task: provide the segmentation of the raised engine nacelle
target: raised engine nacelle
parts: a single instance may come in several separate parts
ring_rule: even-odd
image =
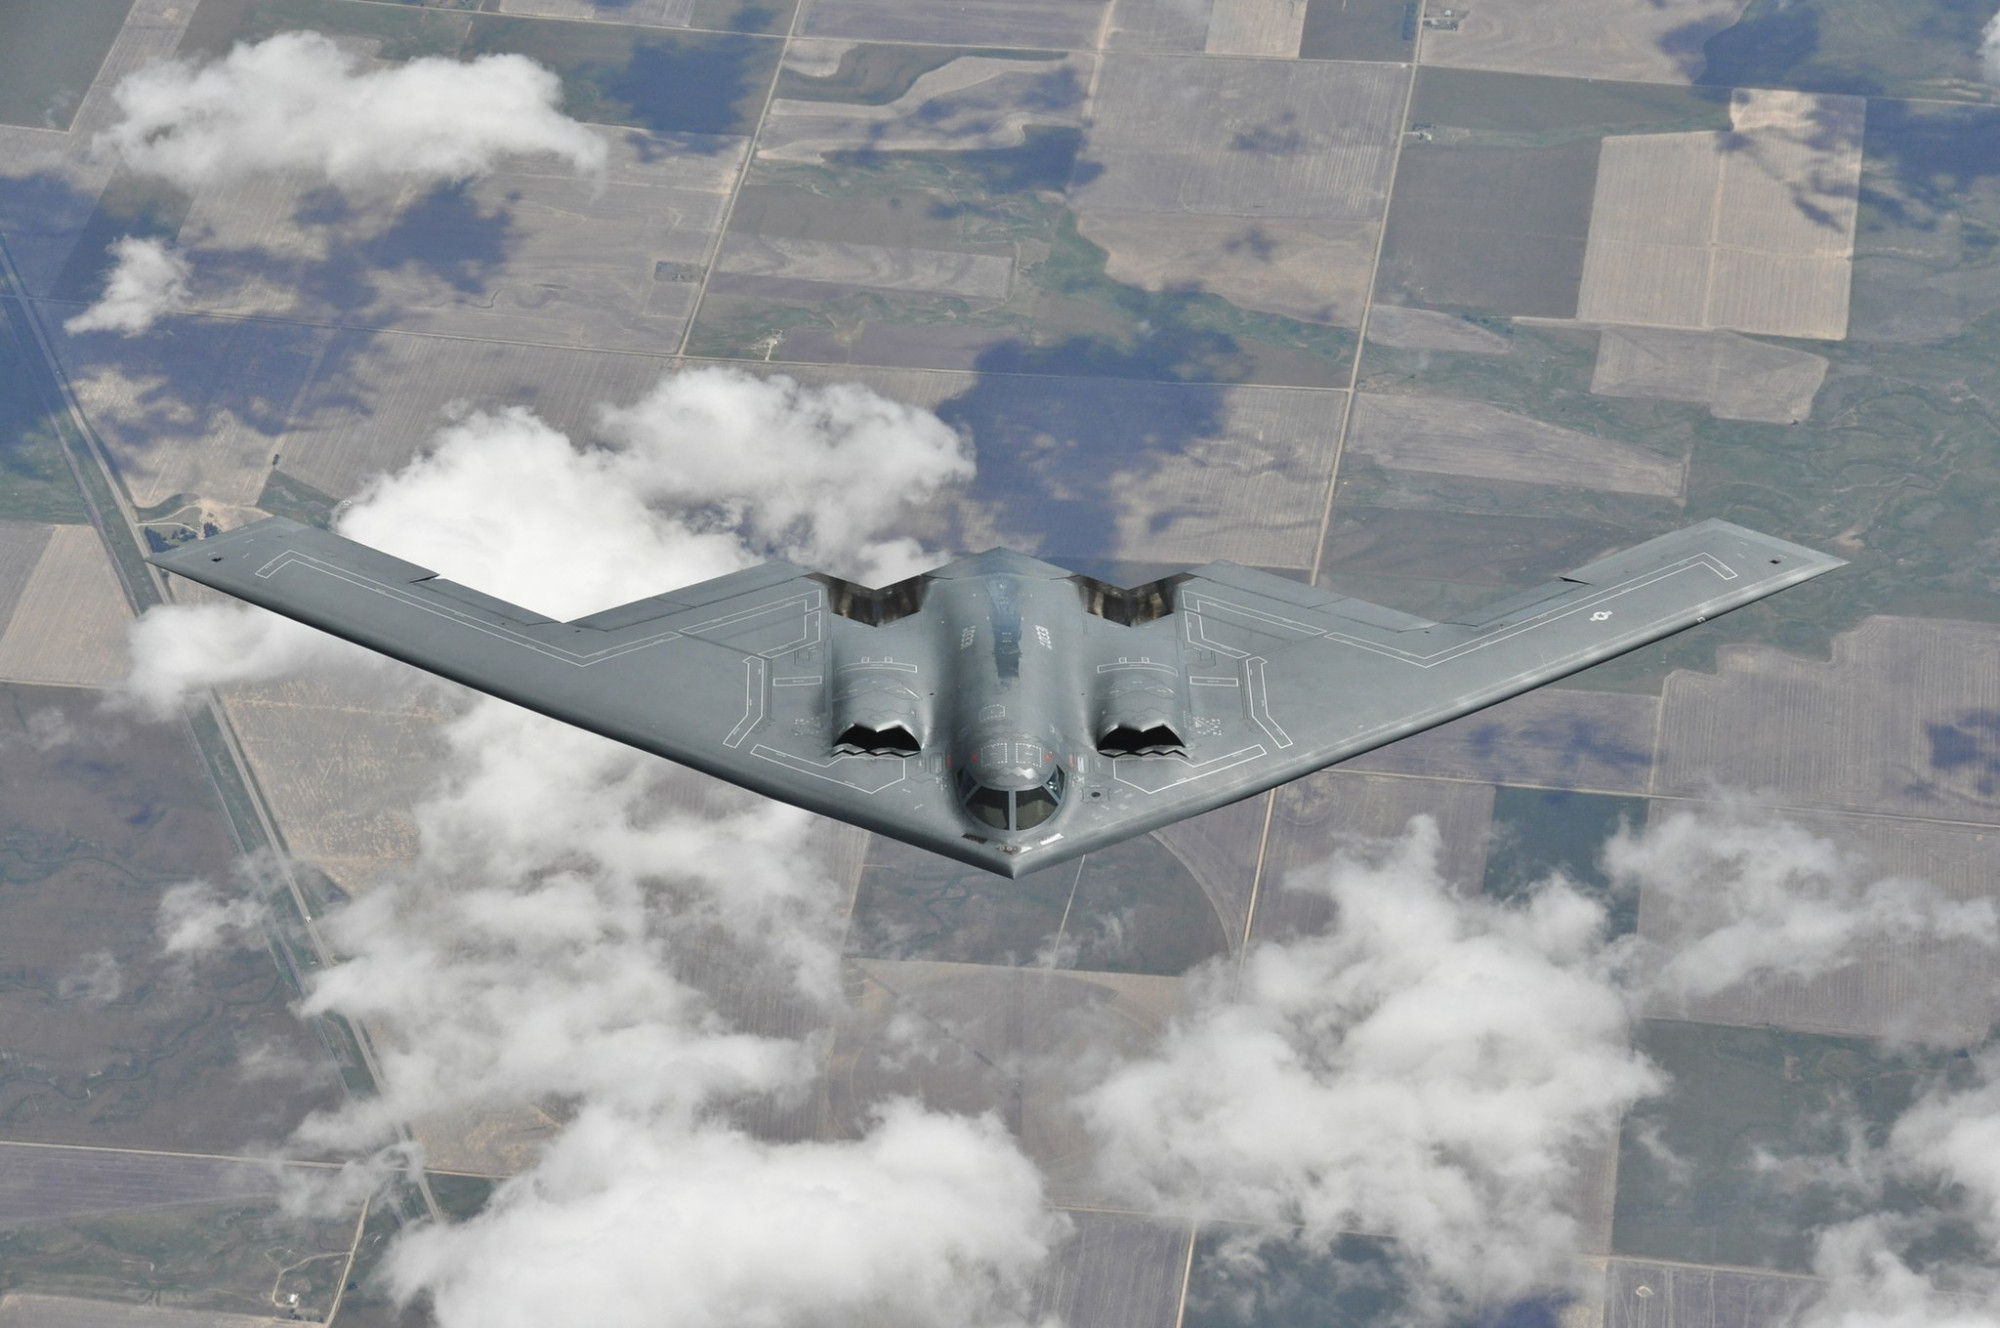
[[[927,699],[916,690],[917,670],[909,663],[864,659],[842,664],[837,671],[830,716],[834,753],[843,755],[914,756],[922,750],[930,729]]]
[[[1190,731],[1189,712],[1182,675],[1177,667],[1142,657],[1099,666],[1099,692],[1094,729],[1097,750],[1106,757],[1187,756],[1186,734]]]

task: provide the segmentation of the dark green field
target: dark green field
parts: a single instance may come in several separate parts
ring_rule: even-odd
[[[297,1317],[321,1320],[329,1312],[353,1242],[355,1220],[306,1220],[283,1217],[271,1204],[182,1206],[108,1215],[66,1222],[0,1227],[0,1292],[12,1290],[281,1318],[296,1305]]]
[[[60,5],[37,0],[0,0],[0,124],[66,130],[131,9],[132,0],[64,0]]]
[[[1627,1118],[1619,1162],[1613,1252],[1624,1256],[1805,1271],[1811,1264],[1813,1230],[1866,1209],[1910,1212],[1935,1198],[1894,1184],[1880,1201],[1840,1188],[1828,1163],[1848,1151],[1850,1127],[1876,1146],[1927,1078],[1963,1061],[1956,1053],[1900,1056],[1861,1039],[1826,1037],[1771,1028],[1747,1029],[1649,1019],[1642,1024],[1639,1047],[1671,1076],[1675,1086],[1666,1097],[1641,1105]]]

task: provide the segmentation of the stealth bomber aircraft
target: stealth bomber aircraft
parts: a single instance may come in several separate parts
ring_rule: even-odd
[[[168,570],[461,683],[778,799],[1013,878],[1252,795],[1559,678],[1840,566],[1842,560],[1717,520],[1693,526],[1594,562],[1523,595],[1438,623],[1222,561],[1129,589],[999,549],[875,590],[778,561],[561,623],[322,530],[277,517],[153,557]]]

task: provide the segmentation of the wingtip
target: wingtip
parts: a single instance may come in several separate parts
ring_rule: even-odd
[[[268,516],[255,522],[209,537],[182,542],[164,550],[143,553],[144,560],[151,565],[175,572],[217,557],[215,550],[226,550],[267,536],[314,528],[290,518],[279,516]]]

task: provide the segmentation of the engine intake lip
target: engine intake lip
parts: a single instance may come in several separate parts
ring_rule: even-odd
[[[858,723],[849,725],[833,742],[834,754],[897,757],[910,757],[920,754],[922,744],[908,726],[899,721],[875,726]]]
[[[1130,725],[1114,725],[1098,738],[1097,745],[1100,754],[1109,758],[1167,756],[1187,757],[1187,744],[1179,733],[1165,723],[1154,723],[1141,727]]]

